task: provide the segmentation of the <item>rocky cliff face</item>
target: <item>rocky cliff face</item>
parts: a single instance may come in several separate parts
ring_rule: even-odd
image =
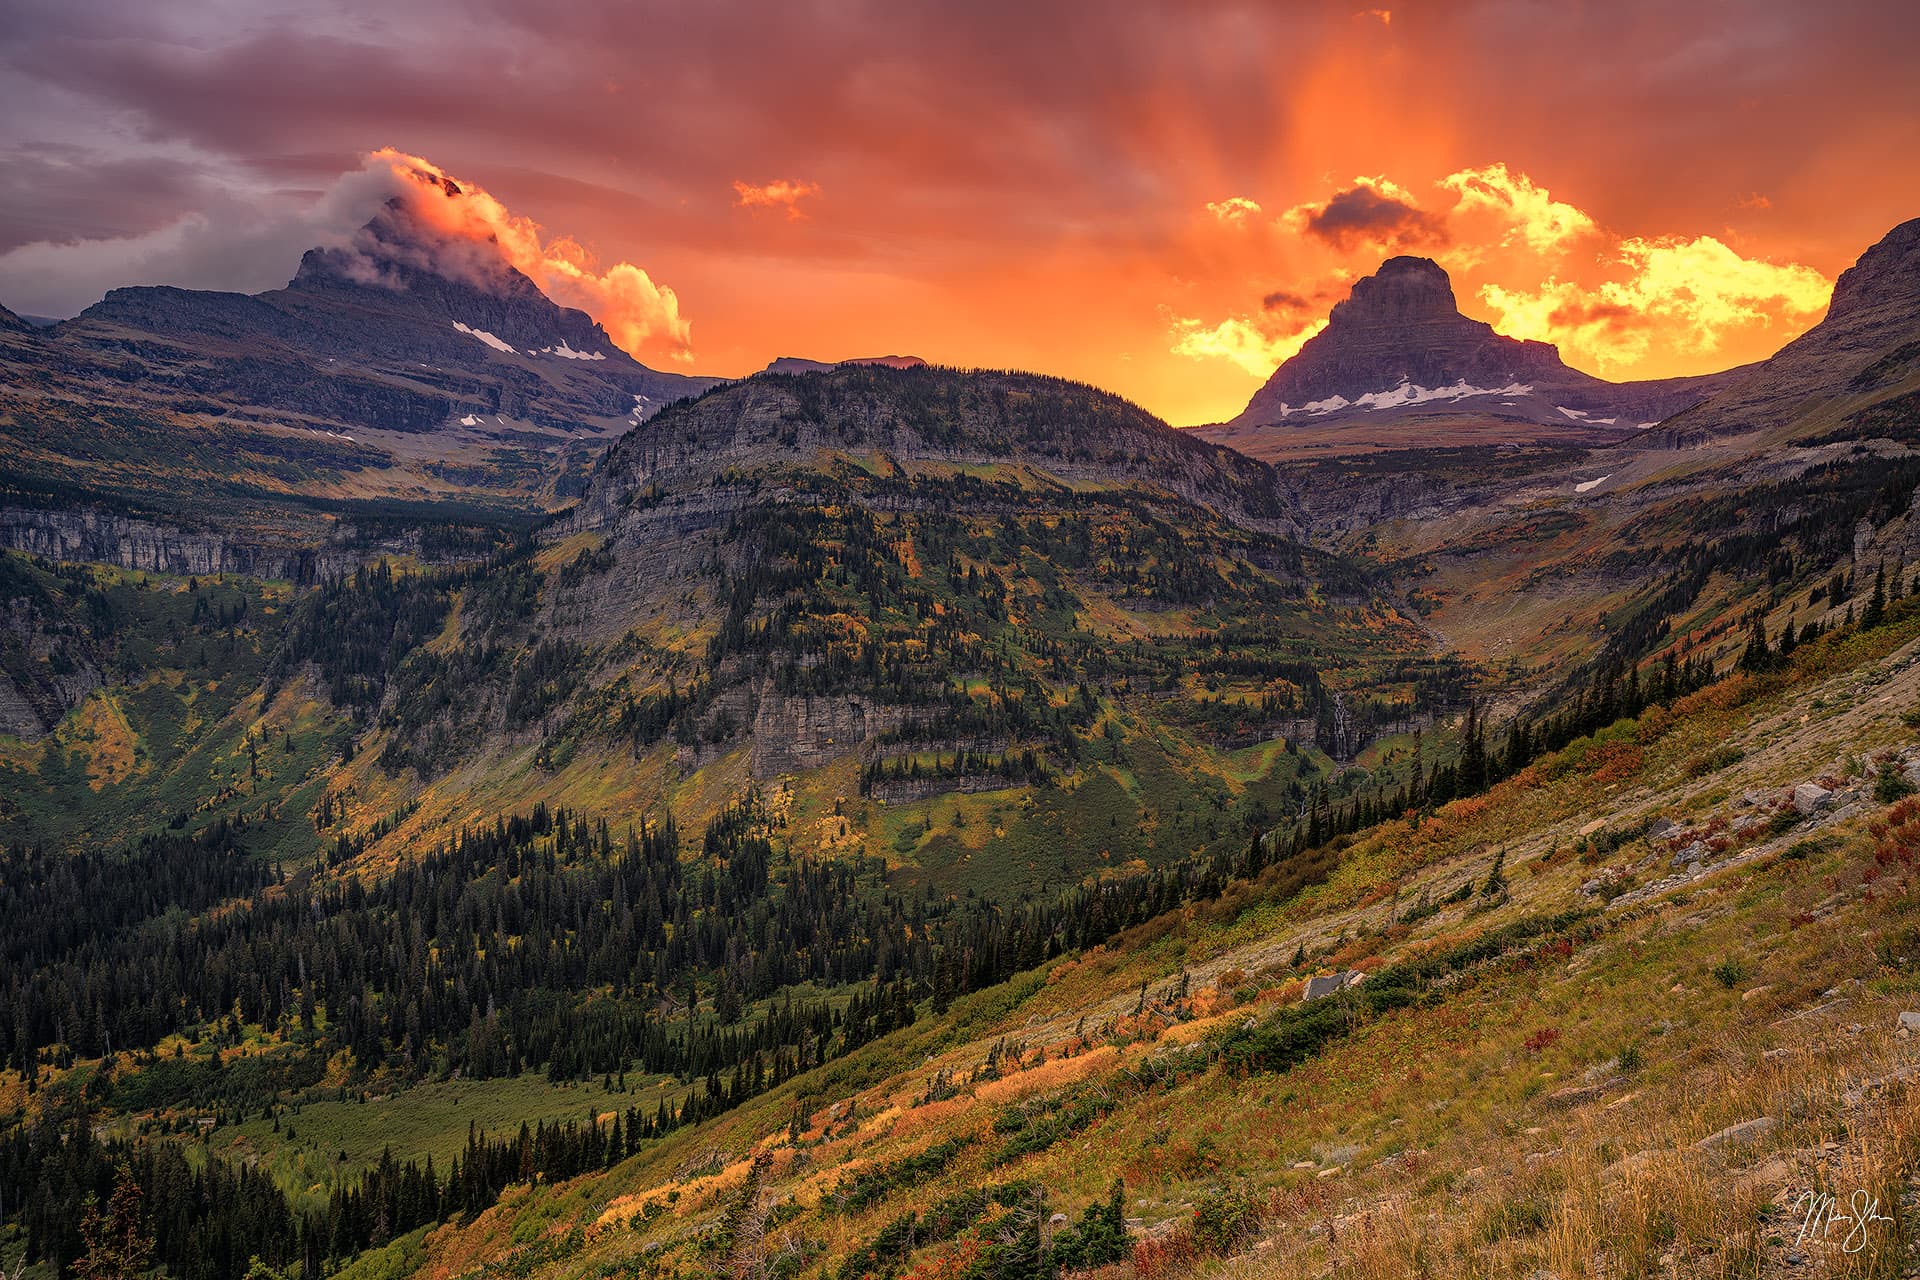
[[[70,643],[72,637],[61,635],[28,599],[11,598],[0,607],[0,734],[31,742],[39,740],[73,708],[104,683],[103,677],[83,646]]]
[[[750,737],[752,776],[764,780],[821,766],[859,751],[870,739],[899,726],[905,713],[901,708],[883,706],[862,695],[810,696],[787,695],[774,688],[770,680],[764,680],[757,689]]]
[[[110,564],[126,570],[186,576],[230,573],[307,584],[343,574],[384,557],[411,556],[429,559],[418,533],[401,533],[376,539],[358,539],[347,529],[336,543],[308,546],[249,540],[217,530],[193,530],[89,508],[51,509],[0,508],[0,547],[57,561]]]
[[[0,509],[0,546],[55,561],[106,563],[128,570],[185,575],[232,573],[307,581],[317,578],[318,554],[310,550],[242,545],[218,532],[192,532],[145,520],[88,509],[48,510]]]
[[[1327,327],[1280,367],[1229,427],[1330,423],[1361,417],[1468,413],[1557,425],[1604,425],[1628,432],[1699,400],[1722,383],[1722,377],[1611,384],[1566,366],[1553,344],[1502,337],[1487,324],[1460,314],[1447,272],[1430,259],[1406,256],[1386,260],[1375,274],[1356,282],[1349,297],[1331,310]]]

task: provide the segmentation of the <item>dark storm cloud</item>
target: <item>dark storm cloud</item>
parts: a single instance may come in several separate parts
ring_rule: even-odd
[[[1445,244],[1448,238],[1443,216],[1423,210],[1398,195],[1364,184],[1340,191],[1323,204],[1304,208],[1302,222],[1304,231],[1342,250],[1367,244],[1404,248]]]
[[[152,232],[203,206],[214,192],[203,166],[167,158],[126,157],[103,160],[86,148],[28,143],[0,151],[0,253],[35,241],[64,241],[121,237]]]

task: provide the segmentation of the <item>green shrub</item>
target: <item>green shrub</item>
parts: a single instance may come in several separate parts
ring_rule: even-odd
[[[1259,1227],[1259,1211],[1251,1197],[1242,1189],[1218,1187],[1202,1194],[1194,1210],[1192,1234],[1195,1245],[1201,1252],[1216,1255],[1232,1254],[1249,1241]]]
[[[1124,1216],[1124,1186],[1121,1180],[1115,1179],[1105,1200],[1091,1204],[1074,1227],[1062,1229],[1054,1235],[1050,1249],[1050,1258],[1054,1271],[1068,1271],[1109,1265],[1120,1261],[1130,1251]]]
[[[1873,793],[1875,800],[1883,804],[1890,804],[1914,793],[1917,789],[1908,779],[1899,763],[1890,761],[1882,766],[1876,778]]]

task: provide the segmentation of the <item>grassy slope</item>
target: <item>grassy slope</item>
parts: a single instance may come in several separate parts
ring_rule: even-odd
[[[1801,1222],[1783,1206],[1804,1188],[1872,1189],[1894,1223],[1873,1225],[1870,1251],[1813,1250],[1816,1265],[1893,1275],[1911,1210],[1902,1203],[1920,1155],[1920,1101],[1898,1085],[1862,1088],[1908,1054],[1893,1015],[1913,1001],[1911,893],[1896,893],[1868,828],[1885,810],[1850,772],[1913,740],[1900,716],[1920,701],[1919,614],[1909,608],[1888,628],[1802,651],[1790,676],[1734,681],[1575,745],[1482,799],[1454,804],[1417,828],[1393,822],[1353,843],[1330,881],[1287,901],[1253,890],[1138,930],[1115,946],[976,996],[703,1128],[678,1134],[606,1175],[511,1193],[496,1210],[411,1245],[403,1271],[437,1275],[686,1274],[730,1259],[701,1245],[748,1178],[752,1152],[769,1156],[762,1196],[783,1203],[768,1247],[792,1244],[813,1274],[829,1274],[892,1219],[963,1187],[1033,1178],[1073,1215],[1122,1175],[1137,1229],[1136,1268],[1155,1273],[1211,1269],[1194,1210],[1245,1205],[1244,1232],[1218,1246],[1241,1274],[1451,1275],[1762,1274],[1782,1264]],[[1370,971],[1516,920],[1583,906],[1594,913],[1561,947],[1528,942],[1407,1008],[1371,1017],[1292,1072],[1240,1074],[1206,1062],[1208,1045],[1294,1001],[1302,974],[1350,964]],[[945,1171],[850,1215],[832,1207],[839,1180],[957,1137],[972,1138]],[[1106,1116],[1036,1152],[996,1166],[1011,1112],[1024,1102],[1055,1113],[1088,1090],[1114,1103]],[[1699,876],[1667,883],[1669,844],[1609,838],[1657,814],[1721,844]],[[1810,820],[1776,814],[1781,788],[1818,775],[1849,784],[1838,807]],[[908,1274],[950,1274],[965,1241],[914,1253]],[[1409,908],[1472,879],[1476,894],[1409,925]],[[1736,833],[1747,791],[1761,791],[1763,821]],[[962,1082],[953,1096],[928,1103],[929,1082],[944,1069]],[[1481,893],[1496,852],[1503,855],[1508,894]],[[1604,874],[1617,878],[1610,907],[1578,888]],[[983,1072],[990,1051],[1014,1042],[1019,1066]],[[1758,1119],[1746,1141],[1699,1142],[1727,1126]],[[1730,743],[1745,755],[1716,770],[1706,751]]]

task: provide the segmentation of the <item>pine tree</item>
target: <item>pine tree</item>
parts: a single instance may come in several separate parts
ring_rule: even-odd
[[[1752,619],[1749,642],[1739,661],[1739,665],[1742,670],[1750,672],[1764,671],[1771,666],[1773,657],[1766,634],[1764,616],[1757,612]]]
[[[1507,880],[1504,874],[1504,847],[1497,851],[1486,881],[1481,891],[1483,897],[1490,899],[1498,898],[1506,892]]]
[[[1876,570],[1873,588],[1861,620],[1862,629],[1870,629],[1878,626],[1884,621],[1887,599],[1884,566]]]
[[[154,1247],[152,1239],[145,1232],[142,1220],[142,1192],[128,1164],[122,1162],[116,1169],[113,1189],[104,1215],[90,1196],[80,1226],[84,1252],[72,1264],[73,1273],[83,1280],[135,1280],[148,1270]]]

